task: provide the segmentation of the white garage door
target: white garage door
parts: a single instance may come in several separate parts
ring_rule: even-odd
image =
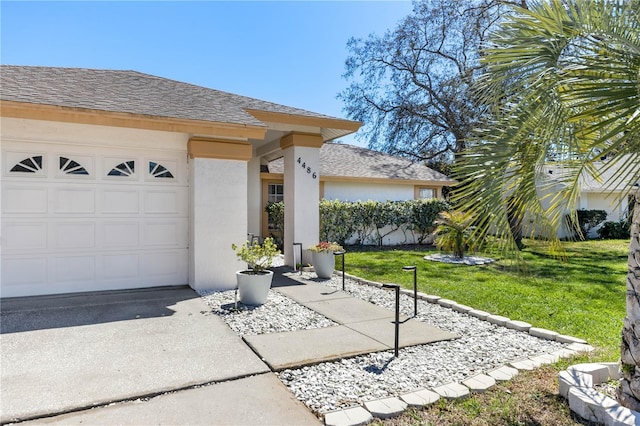
[[[2,142],[2,235],[1,296],[6,297],[183,284],[187,283],[188,202],[186,152],[83,147],[79,146],[6,142]]]

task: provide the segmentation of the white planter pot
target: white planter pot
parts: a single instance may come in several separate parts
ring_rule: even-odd
[[[312,261],[313,265],[316,275],[320,278],[329,279],[333,274],[335,267],[335,257],[333,252],[312,252]]]
[[[273,277],[273,271],[264,271],[264,273],[258,274],[247,273],[247,271],[237,271],[236,273],[238,289],[238,294],[240,302],[246,305],[263,305],[267,300]]]

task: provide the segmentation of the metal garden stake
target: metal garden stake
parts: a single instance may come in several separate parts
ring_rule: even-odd
[[[417,266],[404,266],[402,271],[413,271],[413,275],[414,297],[414,317],[418,316],[417,315],[417,298],[418,300],[417,293]]]
[[[400,323],[399,318],[400,305],[399,301],[400,295],[400,286],[393,284],[383,284],[383,288],[395,288],[395,328],[394,351],[394,357],[398,357],[399,351],[399,327]]]

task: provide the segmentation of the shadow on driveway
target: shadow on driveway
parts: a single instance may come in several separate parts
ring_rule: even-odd
[[[79,326],[140,319],[169,316],[175,314],[175,309],[170,308],[179,302],[199,297],[191,289],[186,286],[174,287],[152,288],[140,290],[84,293],[2,299],[0,303],[0,334],[15,333],[37,330]]]

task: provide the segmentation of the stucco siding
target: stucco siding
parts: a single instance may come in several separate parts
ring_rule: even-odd
[[[326,182],[324,186],[324,198],[328,200],[353,201],[365,201],[369,200],[378,201],[395,201],[410,200],[414,199],[414,185],[388,184],[359,183],[339,182]]]

